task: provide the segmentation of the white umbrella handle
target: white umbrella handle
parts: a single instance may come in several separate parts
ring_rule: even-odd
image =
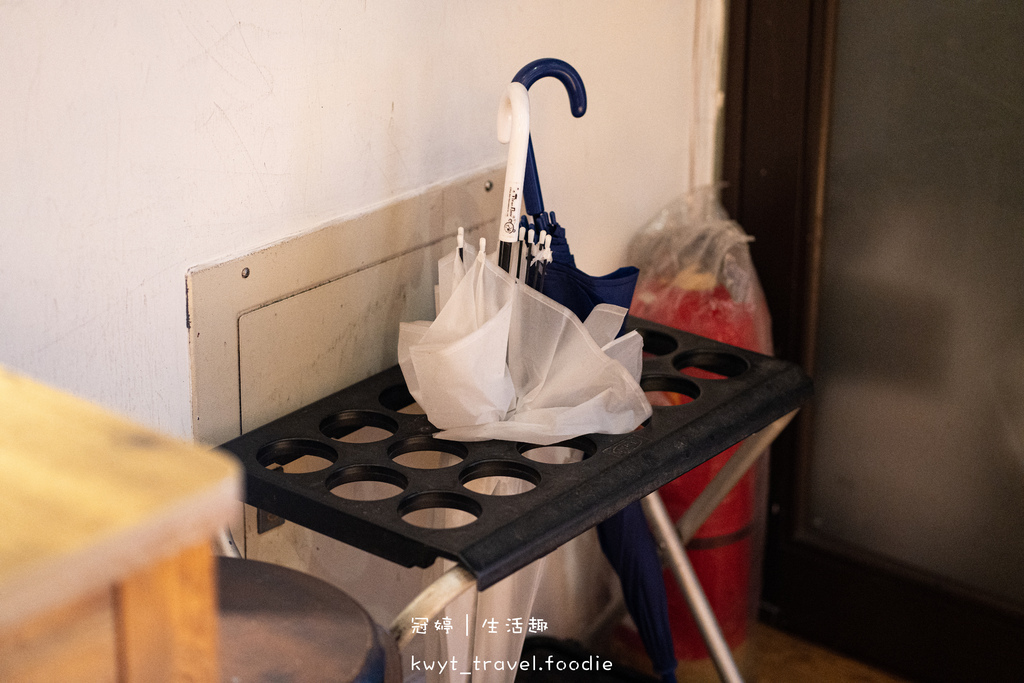
[[[502,202],[502,212],[499,225],[499,264],[506,272],[510,271],[512,246],[517,242],[522,205],[523,187],[529,142],[529,97],[526,87],[521,83],[512,82],[508,85],[500,103],[497,120],[497,133],[499,141],[509,144],[509,149]]]

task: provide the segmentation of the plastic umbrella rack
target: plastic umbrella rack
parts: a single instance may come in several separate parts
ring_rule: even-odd
[[[618,435],[593,434],[547,447],[503,441],[457,442],[433,438],[436,429],[416,407],[396,366],[232,440],[221,446],[241,459],[246,471],[246,501],[255,507],[404,566],[429,566],[439,557],[454,560],[471,573],[481,591],[546,554],[626,506],[798,408],[812,392],[810,379],[797,365],[631,317],[626,327],[639,331],[645,341],[641,387],[646,391],[675,392],[692,400],[682,405],[655,407],[652,417],[634,432]],[[525,481],[516,495],[483,495],[472,482],[493,477]],[[581,457],[567,465],[543,462],[551,448],[573,449]],[[704,370],[701,378],[685,375],[688,367]],[[294,468],[303,459],[317,464]]]

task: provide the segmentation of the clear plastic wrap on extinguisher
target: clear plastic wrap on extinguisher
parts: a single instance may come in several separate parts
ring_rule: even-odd
[[[746,234],[738,223],[730,219],[718,200],[718,187],[704,187],[674,201],[662,210],[639,232],[630,245],[629,262],[640,268],[640,274],[631,309],[634,315],[766,354],[772,353],[770,318],[759,281],[751,260],[748,245],[753,238]]]

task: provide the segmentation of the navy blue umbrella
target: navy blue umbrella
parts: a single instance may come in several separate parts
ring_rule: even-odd
[[[669,622],[666,594],[657,550],[640,505],[637,501],[597,526],[601,548],[620,578],[626,605],[656,671],[666,683],[675,683],[676,663]],[[639,271],[634,267],[623,267],[605,276],[594,277],[579,270],[568,246],[564,229],[557,222],[553,213],[545,213],[531,140],[528,147],[523,199],[526,214],[532,216],[535,233],[545,230],[551,237],[552,261],[545,266],[540,288],[544,294],[568,307],[583,321],[598,303],[608,303],[629,308]],[[513,80],[528,88],[540,78],[550,76],[559,79],[567,89],[573,115],[578,118],[586,112],[586,95],[582,81],[575,69],[564,61],[553,59],[541,59],[530,63],[518,72]]]
[[[564,228],[557,224],[552,211],[550,217],[552,241],[551,248],[553,260],[545,268],[541,292],[572,310],[581,320],[585,320],[595,306],[601,303],[609,303],[629,309],[639,272],[637,268],[632,266],[622,267],[609,274],[601,276],[591,276],[577,268],[566,239]]]

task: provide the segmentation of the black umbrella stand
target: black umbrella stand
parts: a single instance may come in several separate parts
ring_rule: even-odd
[[[659,487],[796,410],[812,393],[811,381],[798,365],[631,317],[626,325],[643,335],[645,351],[641,387],[647,391],[675,391],[693,399],[684,405],[655,407],[652,417],[637,431],[620,435],[590,434],[560,444],[583,452],[582,461],[558,466],[531,459],[532,444],[497,441],[462,443],[434,439],[435,428],[424,415],[408,411],[413,401],[396,366],[229,441],[222,446],[241,460],[246,474],[246,503],[404,566],[427,567],[440,557],[456,561],[482,591],[629,505],[655,492]],[[515,496],[485,496],[467,487],[473,480],[490,476],[514,477],[532,483],[534,488]],[[433,509],[458,511],[471,521],[455,528],[426,528],[413,522],[418,512]],[[377,482],[395,491],[378,500],[353,500],[331,492],[352,482]],[[435,469],[418,469],[401,464],[404,455],[418,452],[449,455],[449,465]],[[288,473],[288,465],[306,455],[315,455],[325,464],[320,470]],[[725,376],[721,379],[700,379],[681,375],[680,369],[699,366]],[[346,435],[371,426],[380,439],[363,443],[346,442]]]

